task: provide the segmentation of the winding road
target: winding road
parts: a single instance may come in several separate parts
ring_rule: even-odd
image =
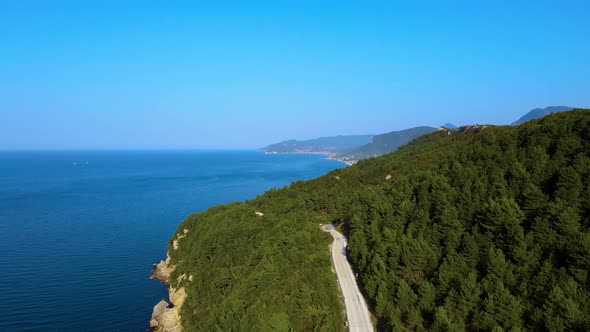
[[[333,236],[334,240],[330,246],[332,255],[333,263],[344,301],[345,310],[347,319],[347,325],[350,332],[359,331],[373,331],[373,329],[368,308],[364,299],[360,292],[351,268],[346,257],[347,240],[343,235],[336,231],[332,225],[326,225],[322,228]]]

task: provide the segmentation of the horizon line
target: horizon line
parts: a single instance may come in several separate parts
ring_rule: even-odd
[[[96,152],[103,151],[262,151],[263,148],[7,148],[0,148],[0,152],[73,152],[96,151]]]

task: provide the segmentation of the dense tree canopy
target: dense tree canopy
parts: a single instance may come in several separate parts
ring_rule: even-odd
[[[170,250],[173,260],[178,263],[176,277],[187,272],[194,276],[194,282],[185,281],[190,300],[183,308],[184,326],[214,329],[319,330],[343,329],[343,315],[327,248],[330,239],[316,227],[321,222],[340,223],[349,237],[349,256],[380,330],[482,331],[565,330],[590,331],[590,113],[587,109],[555,114],[514,127],[473,126],[454,131],[442,130],[419,138],[392,154],[362,161],[353,167],[337,170],[313,181],[299,181],[286,188],[270,191],[250,201],[222,206],[190,217],[178,228],[191,230],[178,251]],[[264,211],[264,217],[257,217],[253,211]]]

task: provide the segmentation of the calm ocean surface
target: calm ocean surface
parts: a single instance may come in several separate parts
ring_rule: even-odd
[[[143,331],[147,329],[153,306],[167,294],[165,285],[148,279],[152,264],[165,257],[167,241],[178,225],[187,215],[221,203],[252,198],[270,188],[284,186],[297,179],[310,179],[345,165],[316,155],[268,155],[251,151],[102,151],[98,152],[0,152],[0,295],[0,331]]]

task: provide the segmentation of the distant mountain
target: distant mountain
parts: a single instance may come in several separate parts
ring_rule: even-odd
[[[458,129],[458,127],[452,124],[448,123],[446,123],[443,127],[450,129]]]
[[[511,124],[514,125],[518,125],[533,119],[540,118],[552,113],[559,112],[569,111],[573,109],[572,107],[564,106],[550,106],[543,109],[539,108],[534,109],[526,114],[516,121]]]
[[[270,145],[262,149],[265,153],[328,153],[332,154],[356,148],[370,142],[373,135],[338,135],[340,136],[327,137],[323,137],[315,139],[305,140],[300,141],[296,140],[289,140]]]
[[[366,158],[380,156],[394,151],[399,147],[408,143],[414,139],[423,135],[436,131],[436,128],[425,126],[398,131],[394,131],[379,135],[374,136],[371,141],[367,144],[347,152],[341,153],[338,155],[338,159],[349,160],[358,160]]]

